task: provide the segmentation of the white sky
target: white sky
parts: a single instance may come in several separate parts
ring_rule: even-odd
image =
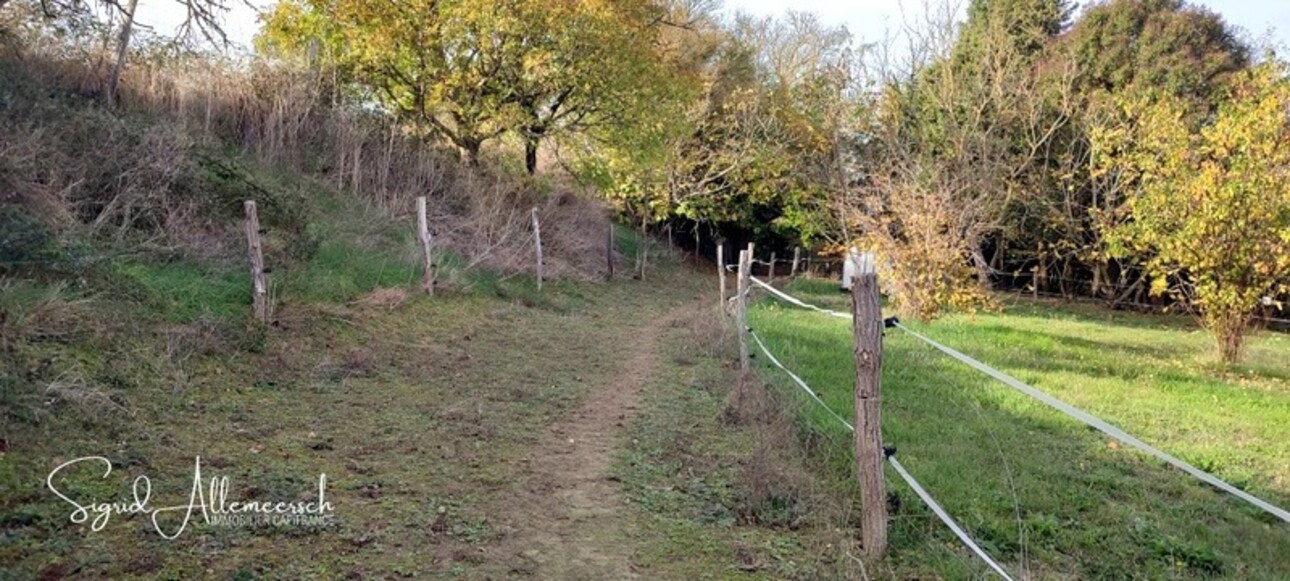
[[[726,11],[731,12],[738,10],[757,15],[781,14],[789,9],[815,13],[827,24],[846,26],[858,42],[880,42],[889,31],[899,30],[906,19],[916,20],[923,10],[923,0],[725,0]],[[1284,54],[1290,45],[1290,9],[1284,0],[1187,0],[1190,4],[1203,5],[1220,14],[1228,23],[1240,28],[1256,43],[1267,40],[1278,47],[1278,52]],[[226,0],[231,8],[225,27],[231,41],[242,46],[248,46],[258,27],[255,10],[245,5],[248,1],[258,7],[270,6],[274,2],[263,0]],[[172,30],[184,16],[175,0],[141,0],[139,22],[153,26],[160,34]],[[961,6],[966,6],[967,0],[957,0]]]

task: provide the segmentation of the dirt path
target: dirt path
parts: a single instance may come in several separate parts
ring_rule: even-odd
[[[677,308],[666,316],[654,318],[620,351],[627,355],[612,383],[590,390],[580,408],[549,427],[527,463],[528,485],[512,505],[517,509],[508,519],[516,529],[498,549],[513,566],[511,572],[543,579],[637,579],[631,564],[632,548],[626,533],[625,505],[616,483],[610,480],[611,467],[620,434],[635,411],[641,394],[655,372],[665,329],[684,312]]]

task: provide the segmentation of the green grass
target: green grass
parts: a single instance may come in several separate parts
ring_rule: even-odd
[[[1029,571],[1038,576],[1187,578],[1215,576],[1260,579],[1290,579],[1290,530],[1274,517],[1131,450],[895,330],[887,330],[883,366],[883,439],[896,447],[904,464],[986,550],[1015,572]],[[999,314],[957,315],[913,328],[1112,423],[1138,437],[1281,507],[1290,504],[1290,337],[1261,333],[1252,339],[1246,363],[1229,369],[1216,363],[1210,338],[1183,320],[1027,302],[1011,302]],[[854,375],[849,324],[766,298],[752,309],[749,323],[787,365],[812,385],[835,410],[850,414]],[[983,571],[901,482],[892,485],[900,499],[891,527],[892,565],[904,574],[958,577],[979,574]],[[812,409],[807,424],[820,436],[836,482],[850,482],[853,470],[848,441],[827,415]],[[818,304],[845,309],[847,297],[829,282],[797,281],[791,292]],[[795,389],[780,372],[763,365],[763,375],[783,390]],[[888,482],[900,480],[889,470]]]

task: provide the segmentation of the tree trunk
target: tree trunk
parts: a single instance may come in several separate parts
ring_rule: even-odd
[[[535,175],[537,167],[539,142],[538,138],[531,137],[525,139],[525,166],[529,175]]]
[[[103,95],[106,105],[110,108],[115,106],[117,102],[119,80],[127,57],[128,51],[138,0],[129,0],[121,31],[118,38],[116,60]]]
[[[977,269],[979,283],[983,289],[990,290],[992,287],[991,275],[989,263],[985,258],[979,243],[972,251],[972,259]]]
[[[1059,288],[1064,300],[1072,300],[1074,291],[1066,285],[1068,282],[1072,282],[1071,267],[1071,259],[1068,255],[1063,261],[1059,283]]]
[[[1227,316],[1212,322],[1211,327],[1216,339],[1220,357],[1223,363],[1231,364],[1240,361],[1243,348],[1247,324],[1247,318],[1243,316]]]
[[[461,140],[458,144],[458,148],[461,160],[464,164],[471,167],[475,167],[479,165],[479,153],[481,145],[479,142],[471,140]]]

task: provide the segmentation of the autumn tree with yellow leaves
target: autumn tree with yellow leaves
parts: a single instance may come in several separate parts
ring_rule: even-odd
[[[1171,95],[1124,97],[1119,102],[1129,122],[1096,128],[1093,133],[1095,172],[1114,173],[1136,187],[1121,211],[1124,215],[1106,234],[1114,254],[1138,253],[1146,256],[1154,294],[1171,293],[1197,309],[1204,325],[1215,335],[1221,360],[1228,362],[1239,360],[1249,322],[1263,298],[1290,291],[1290,145],[1290,81],[1285,64],[1274,60],[1237,74],[1216,113],[1196,131],[1188,130],[1186,103]]]
[[[423,133],[443,139],[456,147],[465,161],[474,165],[484,143],[510,132],[520,137],[525,145],[527,170],[535,171],[538,148],[544,139],[622,120],[651,93],[649,84],[663,74],[652,67],[656,28],[662,21],[658,10],[652,3],[623,0],[430,0],[286,0],[267,17],[259,47],[282,54],[306,55],[336,68],[346,82],[360,91],[359,98],[374,101]]]

